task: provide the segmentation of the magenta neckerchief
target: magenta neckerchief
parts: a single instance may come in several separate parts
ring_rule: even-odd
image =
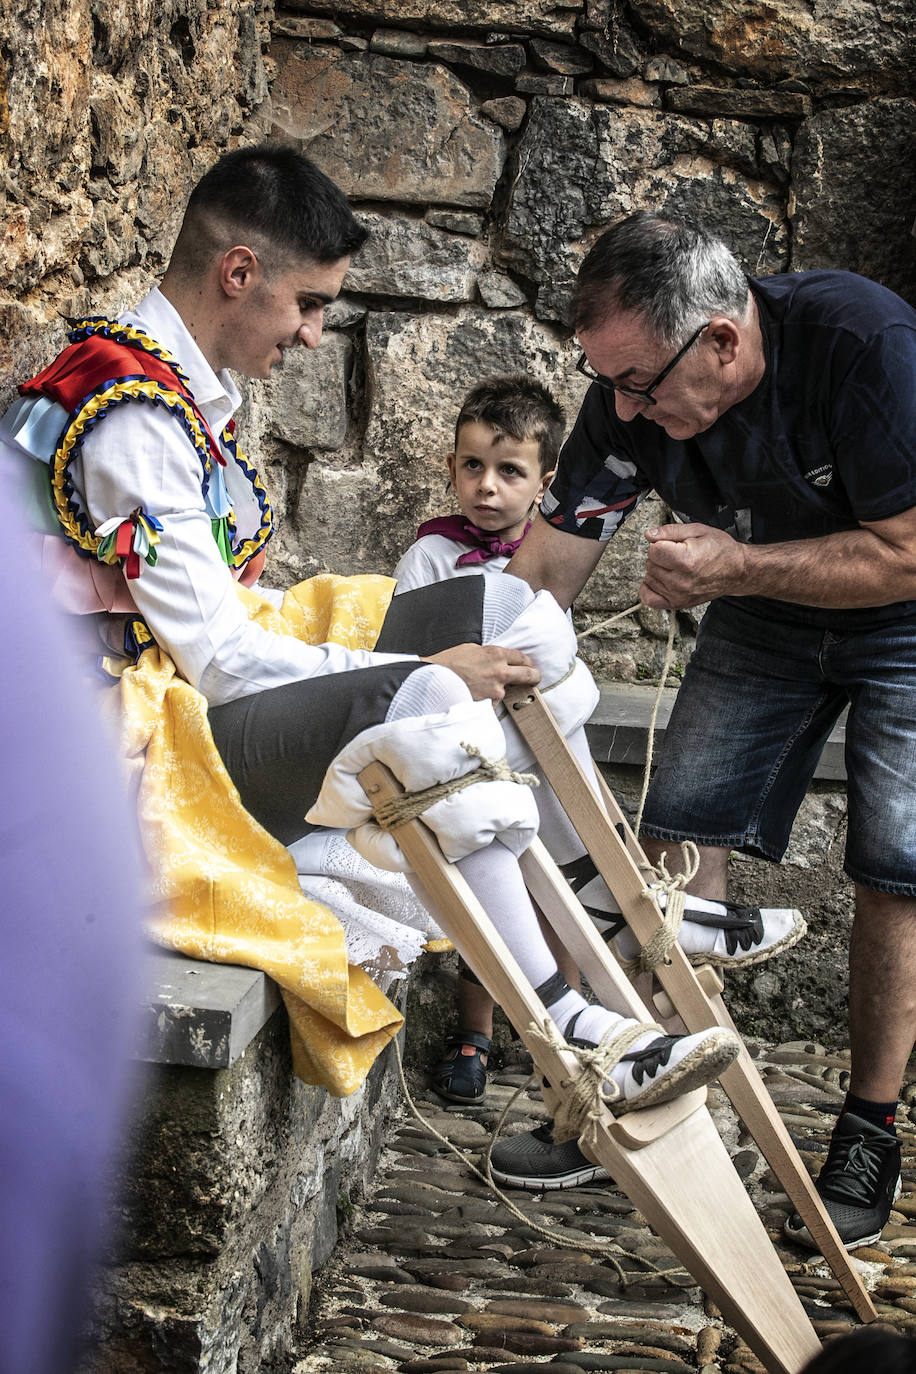
[[[457,543],[470,546],[469,551],[460,555],[456,561],[455,567],[463,567],[486,562],[498,556],[510,557],[518,548],[531,523],[527,523],[523,535],[514,541],[503,542],[494,534],[490,534],[473,525],[465,516],[456,515],[435,518],[425,522],[418,528],[417,539],[430,534],[440,534]]]

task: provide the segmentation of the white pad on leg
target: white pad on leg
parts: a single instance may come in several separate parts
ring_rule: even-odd
[[[570,621],[551,594],[541,590],[509,628],[498,635],[501,647],[518,649],[529,655],[541,674],[540,688],[544,694],[544,701],[563,733],[567,735],[583,725],[589,719],[598,703],[599,691],[588,668],[577,656],[577,641]],[[511,766],[515,769],[529,765],[533,757],[512,719],[512,711],[507,709],[502,717],[506,739],[506,750]]]
[[[477,748],[486,760],[499,760],[506,753],[503,732],[488,701],[463,703],[435,715],[389,721],[361,732],[334,758],[325,776],[320,794],[305,818],[313,824],[349,829],[351,843],[369,862],[386,869],[405,872],[410,870],[393,833],[383,830],[372,820],[372,806],[357,777],[373,760],[385,764],[409,793],[464,776],[479,768],[479,760],[467,752],[466,744]],[[483,779],[443,798],[422,813],[421,819],[434,832],[447,859],[453,862],[492,843],[497,837],[516,856],[526,849],[537,832],[539,814],[530,788],[521,783]]]

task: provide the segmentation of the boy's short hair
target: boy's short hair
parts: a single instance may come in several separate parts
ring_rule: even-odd
[[[468,392],[464,399],[456,421],[455,442],[457,449],[460,427],[466,423],[481,422],[519,442],[535,440],[539,443],[539,463],[541,476],[555,468],[565,429],[565,412],[545,386],[523,374],[487,377]]]
[[[355,252],[364,243],[368,232],[355,217],[343,192],[310,159],[293,148],[276,142],[234,149],[219,159],[193,188],[173,257],[173,268],[190,275],[205,272],[213,255],[243,240],[263,259],[267,270],[284,269],[291,261],[304,259],[319,263],[334,262]]]

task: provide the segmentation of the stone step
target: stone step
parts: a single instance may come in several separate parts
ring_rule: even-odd
[[[239,1058],[280,1004],[279,987],[261,971],[239,966],[202,962],[172,951],[150,947],[146,967],[144,1009],[137,1057],[160,1064],[191,1066],[211,1070],[227,1068]]]
[[[648,743],[649,725],[657,691],[656,686],[626,683],[604,683],[600,686],[600,701],[586,728],[592,755],[600,763],[639,766],[644,765]],[[844,758],[846,713],[844,713],[825,745],[815,775],[818,780],[846,780]],[[664,738],[677,690],[667,688],[663,691],[655,728],[654,748],[658,748]]]

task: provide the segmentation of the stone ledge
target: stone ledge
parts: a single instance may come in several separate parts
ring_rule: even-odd
[[[87,1351],[77,1374],[125,1374],[126,1370],[163,1374],[245,1374],[290,1368],[299,1325],[305,1324],[312,1272],[327,1260],[338,1239],[338,1211],[363,1194],[372,1174],[398,1090],[392,1054],[379,1054],[365,1081],[351,1096],[340,1099],[294,1078],[285,1010],[279,1006],[230,1066],[207,1071],[177,1063],[145,1065],[118,1188],[110,1203],[117,1219],[118,1244],[97,1276]],[[176,996],[182,976],[197,990],[196,961],[165,955],[165,978],[180,1013],[183,995]],[[239,1029],[251,1002],[244,989],[240,1000],[228,995],[220,1034],[227,1055],[234,1040],[227,1026],[234,1008]],[[207,974],[238,985],[239,968],[205,966]],[[276,996],[274,985],[262,974],[251,974],[251,989]],[[156,1019],[156,998],[148,994],[149,1015]]]
[[[656,687],[606,682],[600,686],[600,701],[586,728],[592,754],[597,762],[639,766],[645,763],[649,724],[656,694]],[[844,760],[845,734],[845,712],[828,739],[815,773],[817,780],[845,781],[846,775]],[[657,749],[664,737],[677,689],[665,689],[656,722],[654,744]]]
[[[169,950],[152,948],[147,959],[146,976],[145,1016],[141,1026],[139,1058],[156,1063],[213,1069],[227,1068],[239,1058],[280,1004],[279,987],[262,972],[245,967],[199,961]]]

